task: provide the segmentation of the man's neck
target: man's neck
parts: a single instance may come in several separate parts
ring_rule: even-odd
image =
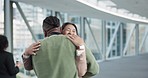
[[[54,28],[48,31],[47,32],[47,37],[51,36],[52,35],[57,35],[61,34],[60,29],[59,27],[55,28]]]
[[[62,33],[56,32],[52,32],[51,35],[58,35]]]
[[[62,33],[59,32],[51,32],[51,33],[46,36],[48,37],[52,35],[58,35]]]

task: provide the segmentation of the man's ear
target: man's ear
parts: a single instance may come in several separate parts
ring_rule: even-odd
[[[62,27],[60,27],[60,31],[62,34]]]
[[[44,32],[44,36],[47,37],[47,34],[45,30]]]

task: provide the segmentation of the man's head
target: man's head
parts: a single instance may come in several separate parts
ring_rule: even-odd
[[[60,33],[60,20],[55,16],[48,16],[50,17],[46,17],[43,21],[43,29],[45,37],[50,36],[52,34],[50,33],[56,32]]]

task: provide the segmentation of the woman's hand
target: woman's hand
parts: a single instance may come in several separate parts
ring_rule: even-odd
[[[34,43],[27,48],[24,53],[24,55],[28,55],[26,56],[32,55],[36,55],[36,53],[39,49],[41,43],[39,42],[35,42],[37,43]]]
[[[16,65],[14,66],[20,67],[21,66],[21,62],[20,61],[16,61]]]
[[[82,38],[77,35],[67,35],[67,38],[73,42],[75,46],[79,46],[84,45],[84,42]]]

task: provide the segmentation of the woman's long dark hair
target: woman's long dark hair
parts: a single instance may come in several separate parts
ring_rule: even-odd
[[[78,31],[76,25],[72,23],[68,22],[64,23],[62,26],[62,30],[68,25],[73,25],[75,27],[77,35],[78,35]]]
[[[0,35],[0,50],[5,50],[8,46],[8,41],[6,36],[2,35]]]

